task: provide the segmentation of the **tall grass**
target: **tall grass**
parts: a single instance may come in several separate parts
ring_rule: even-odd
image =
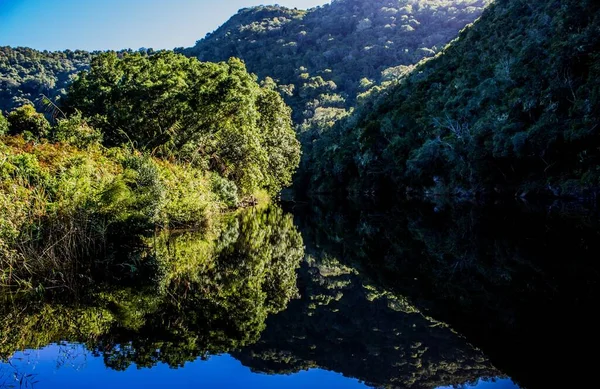
[[[46,288],[66,288],[73,283],[74,278],[89,277],[91,272],[104,261],[110,261],[115,242],[150,233],[157,228],[200,226],[209,226],[214,216],[233,204],[224,201],[232,196],[213,192],[214,177],[193,167],[155,159],[132,150],[122,149],[105,149],[94,142],[82,149],[65,143],[30,142],[17,137],[0,137],[0,287],[25,289]]]

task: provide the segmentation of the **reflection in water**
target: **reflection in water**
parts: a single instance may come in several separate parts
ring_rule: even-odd
[[[363,385],[382,387],[430,388],[460,385],[470,388],[516,388],[509,376],[527,388],[540,387],[562,378],[577,379],[560,368],[574,363],[568,357],[578,354],[586,339],[593,340],[590,323],[582,320],[598,293],[596,254],[600,251],[596,218],[566,217],[553,211],[521,209],[511,206],[436,205],[411,203],[384,210],[332,201],[294,208],[295,222],[278,207],[246,210],[204,231],[181,231],[159,234],[130,249],[124,261],[110,264],[111,272],[122,269],[115,278],[107,271],[90,285],[74,286],[68,295],[47,292],[41,296],[3,296],[0,313],[0,387],[36,385],[43,388],[63,387],[66,381],[123,387],[182,385],[266,387],[357,387]]]
[[[46,299],[5,297],[0,314],[0,357],[7,361],[16,350],[35,349],[61,341],[82,343],[94,355],[101,355],[108,368],[125,371],[131,364],[141,367],[150,367],[162,362],[174,367],[183,366],[185,362],[238,348],[257,340],[264,327],[266,317],[285,308],[289,300],[297,294],[295,271],[303,255],[302,239],[290,217],[274,206],[266,209],[248,211],[224,221],[218,230],[199,233],[187,232],[151,238],[152,247],[133,256],[139,274],[152,274],[151,278],[139,277],[127,282],[103,282],[80,293],[81,297],[75,300],[63,295],[50,296]]]
[[[357,270],[363,279],[397,296],[403,296],[428,315],[449,325],[468,339],[469,343],[482,350],[495,366],[525,387],[530,388],[590,382],[595,364],[595,358],[575,357],[587,355],[589,345],[597,345],[598,338],[595,321],[589,318],[600,296],[599,258],[600,248],[600,228],[598,215],[577,204],[554,203],[546,206],[535,206],[524,204],[496,204],[485,206],[470,204],[433,204],[414,202],[396,204],[383,210],[363,204],[359,207],[337,201],[307,205],[296,209],[297,220],[310,254],[312,245],[316,256],[337,257],[345,265]]]
[[[302,299],[292,302],[289,309],[268,319],[267,329],[262,335],[260,341],[234,354],[246,365],[257,371],[272,374],[285,374],[316,367],[342,372],[345,376],[358,377],[373,387],[434,388],[441,385],[456,385],[475,381],[480,377],[493,377],[502,375],[479,350],[475,349],[445,324],[425,315],[403,297],[391,294],[368,283],[353,269],[328,256],[310,252],[300,272],[300,284],[302,288]]]

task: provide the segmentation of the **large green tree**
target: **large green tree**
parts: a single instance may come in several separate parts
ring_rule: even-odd
[[[151,56],[128,54],[120,57],[115,53],[102,54],[94,59],[90,70],[81,74],[71,87],[65,103],[67,110],[78,110],[89,119],[91,125],[103,132],[105,144],[109,146],[131,143],[136,148],[167,157],[175,157],[214,171],[235,182],[242,193],[249,193],[259,188],[275,192],[291,182],[291,177],[299,162],[300,148],[292,128],[289,109],[275,90],[272,82],[261,87],[254,76],[247,72],[244,63],[232,58],[226,63],[206,63],[170,52],[162,52]]]

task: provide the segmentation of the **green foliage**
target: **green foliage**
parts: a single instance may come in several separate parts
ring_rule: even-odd
[[[238,192],[237,187],[234,182],[228,180],[222,177],[217,174],[213,174],[211,177],[211,189],[218,197],[222,201],[230,208],[234,208],[239,204]]]
[[[252,75],[248,74],[243,63],[235,58],[221,64],[205,63],[169,52],[162,52],[148,57],[138,54],[128,54],[120,58],[114,53],[101,54],[93,60],[90,71],[82,73],[71,87],[66,103],[67,110],[77,109],[89,120],[91,125],[101,131],[106,145],[113,146],[129,143],[140,150],[189,162],[198,167],[216,172],[235,183],[242,194],[247,196],[261,187],[275,193],[291,182],[291,176],[299,162],[299,146],[291,127],[290,112],[271,83],[259,86]]]
[[[80,50],[67,50],[60,52],[38,51],[33,49],[21,47],[13,48],[4,46],[0,48],[0,110],[9,111],[23,105],[38,103],[42,94],[55,101],[60,101],[78,72],[88,69],[91,61],[100,52],[88,52]],[[146,55],[150,55],[155,51],[151,49],[137,51]],[[119,55],[133,52],[130,50],[119,51]]]
[[[339,0],[307,11],[276,6],[261,6],[242,9],[221,27],[198,42],[194,47],[180,50],[185,54],[206,61],[224,61],[231,57],[238,57],[245,61],[249,70],[262,78],[273,77],[284,91],[284,98],[293,110],[293,120],[297,128],[304,150],[311,151],[313,142],[330,129],[334,123],[345,117],[370,94],[374,94],[383,86],[390,85],[405,74],[403,70],[424,58],[433,57],[468,24],[476,20],[491,0],[460,0],[456,1],[434,0]],[[300,170],[308,170],[310,162],[305,160]]]
[[[25,105],[10,112],[7,118],[9,126],[9,135],[22,135],[26,138],[33,139],[38,139],[47,137],[51,128],[50,124],[42,114],[38,113],[32,105]]]
[[[42,52],[27,48],[20,48],[0,47],[0,110],[9,111],[23,105],[32,104],[38,100],[41,94],[45,94],[52,98],[59,97],[64,94],[67,87],[70,83],[74,74],[88,67],[93,54],[79,50],[73,51],[69,50],[62,52]]]
[[[8,133],[9,129],[9,125],[8,121],[4,116],[0,110],[0,136],[2,136]]]
[[[313,189],[343,187],[356,191],[388,191],[431,191],[470,196],[476,193],[537,194],[560,196],[594,197],[600,181],[597,165],[600,155],[598,145],[598,82],[596,61],[600,48],[596,33],[599,27],[598,5],[591,1],[561,1],[546,0],[536,2],[496,1],[476,23],[462,31],[460,37],[434,58],[417,66],[411,74],[366,103],[353,118],[333,130],[312,149],[309,165],[312,169]]]
[[[111,241],[133,239],[151,232],[157,227],[193,226],[209,226],[216,214],[228,206],[212,191],[209,174],[191,166],[173,164],[123,149],[105,149],[94,147],[83,150],[65,143],[28,143],[21,137],[4,137],[0,147],[0,249],[3,254],[0,258],[0,285],[34,287],[36,283],[47,284],[68,282],[63,279],[56,279],[55,271],[69,268],[83,258],[104,257],[111,248]]]
[[[53,139],[58,142],[62,142],[70,144],[81,149],[86,149],[94,145],[102,144],[102,134],[97,130],[89,126],[86,121],[79,112],[66,119],[59,119],[57,125],[53,131]]]

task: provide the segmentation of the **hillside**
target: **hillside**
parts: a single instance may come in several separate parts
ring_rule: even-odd
[[[251,72],[255,73],[261,78],[272,77],[281,85],[281,89],[287,96],[286,102],[294,109],[294,121],[298,124],[304,123],[303,130],[327,128],[338,119],[344,117],[355,104],[358,96],[380,83],[392,81],[421,59],[435,55],[468,24],[474,21],[490,0],[337,0],[329,4],[306,11],[275,6],[264,6],[242,9],[221,27],[198,42],[193,48],[182,49],[185,54],[195,56],[204,61],[223,61],[233,56],[243,59]]]
[[[544,0],[533,2],[514,0],[498,0],[486,10],[477,23],[461,32],[460,37],[435,58],[420,65],[398,85],[363,107],[353,118],[329,133],[313,148],[310,164],[313,191],[345,187],[355,192],[376,191],[391,193],[416,190],[463,195],[500,192],[505,194],[595,197],[600,183],[599,157],[600,76],[600,3],[591,0],[575,1]]]
[[[71,50],[51,52],[47,51],[40,51],[29,48],[20,47],[14,48],[6,46],[0,46],[0,111],[8,112],[20,106],[37,102],[43,94],[57,101],[66,94],[68,86],[72,83],[77,73],[88,69],[93,58],[98,56],[101,52],[89,52],[81,50]],[[133,53],[133,50],[121,50],[118,54]],[[152,49],[141,51],[147,55],[154,53]]]
[[[408,71],[413,64],[440,51],[466,25],[474,21],[491,0],[337,0],[329,4],[306,11],[276,6],[260,6],[241,10],[215,32],[208,35],[191,48],[176,50],[190,56],[194,56],[203,61],[220,62],[236,56],[246,61],[249,70],[261,78],[272,77],[281,85],[280,90],[286,97],[286,102],[294,109],[294,121],[298,124],[304,123],[304,131],[328,128],[337,120],[346,116],[356,103],[357,98],[380,85],[389,83]],[[0,47],[0,110],[9,111],[23,104],[34,102],[43,94],[56,99],[62,96],[76,73],[88,68],[91,60],[96,54],[83,51],[43,52],[27,48]]]
[[[57,97],[63,94],[73,78],[75,74],[87,68],[92,58],[93,54],[85,51],[43,52],[27,48],[20,48],[0,47],[0,111],[9,111],[19,106],[33,102],[42,94],[52,97]]]

